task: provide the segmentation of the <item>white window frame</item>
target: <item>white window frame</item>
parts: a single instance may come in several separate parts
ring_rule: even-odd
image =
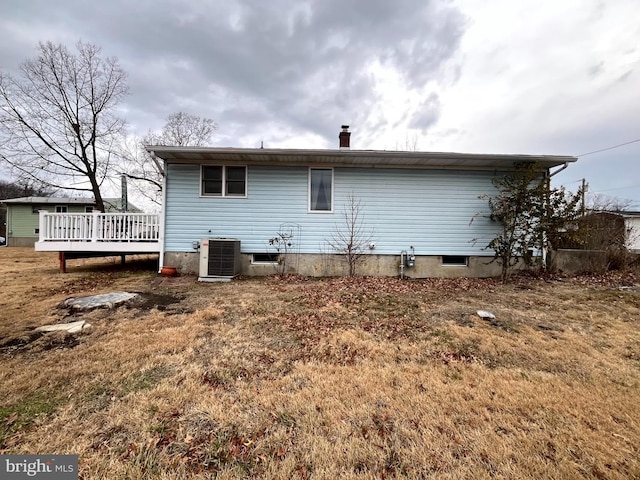
[[[199,192],[201,198],[236,198],[234,199],[243,198],[247,198],[248,194],[248,169],[247,165],[211,164],[201,164],[200,167]],[[222,189],[221,194],[208,194],[203,192],[203,175],[204,167],[222,167]],[[244,178],[245,191],[244,195],[226,194],[226,188],[227,168],[229,167],[241,167],[245,169],[245,180]]]
[[[308,213],[319,214],[332,214],[334,211],[334,198],[335,176],[334,167],[329,167],[315,166],[313,167],[309,167],[308,172]],[[311,174],[312,170],[327,170],[331,171],[331,201],[330,210],[312,210],[311,207],[312,202],[311,201]]]

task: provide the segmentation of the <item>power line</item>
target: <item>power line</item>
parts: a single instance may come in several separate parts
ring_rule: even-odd
[[[593,154],[603,152],[614,149],[631,144],[635,143],[640,142],[640,138],[639,138],[627,142],[616,145],[602,149],[577,155],[577,157],[582,157]]]
[[[592,193],[597,193],[609,191],[618,190],[622,190],[636,188],[640,187],[640,185],[630,185],[632,186],[619,187],[611,188],[595,191]]]

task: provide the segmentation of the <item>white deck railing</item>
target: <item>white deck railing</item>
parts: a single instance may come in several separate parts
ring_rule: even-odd
[[[40,211],[39,222],[39,242],[159,242],[159,214],[129,213],[103,213],[99,212],[85,213],[51,213],[44,211]]]

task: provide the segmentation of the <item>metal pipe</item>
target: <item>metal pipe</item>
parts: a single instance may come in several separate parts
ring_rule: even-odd
[[[407,256],[407,251],[402,249],[401,254],[400,273],[400,278],[403,279],[404,279],[404,275],[405,259],[406,254]]]

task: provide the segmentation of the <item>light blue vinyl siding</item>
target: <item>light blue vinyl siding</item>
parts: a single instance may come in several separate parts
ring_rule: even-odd
[[[483,249],[498,230],[497,225],[488,219],[487,200],[478,197],[495,193],[490,172],[377,168],[334,168],[334,213],[316,213],[308,211],[308,167],[248,166],[247,198],[200,197],[200,169],[198,165],[169,165],[167,172],[165,251],[174,252],[193,251],[191,242],[209,237],[230,237],[240,239],[242,251],[246,253],[269,252],[268,240],[274,237],[284,224],[299,225],[299,239],[296,250],[302,253],[330,253],[325,244],[336,227],[344,224],[343,212],[350,192],[362,203],[365,226],[372,232],[376,254],[396,254],[413,246],[417,255],[486,255],[491,253]]]

